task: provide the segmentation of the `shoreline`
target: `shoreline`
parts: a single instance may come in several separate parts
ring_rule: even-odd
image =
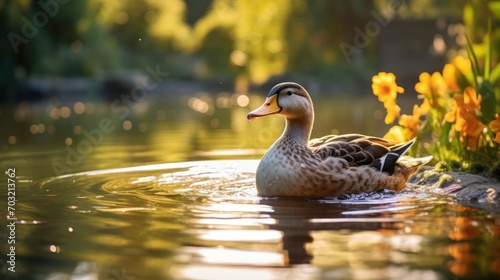
[[[460,205],[473,207],[488,211],[489,214],[500,215],[500,182],[492,178],[489,178],[478,175],[461,172],[455,172],[451,171],[445,172],[437,171],[432,167],[427,168],[423,168],[408,179],[407,183],[411,185],[418,186],[428,189],[432,194],[443,195],[452,198]]]

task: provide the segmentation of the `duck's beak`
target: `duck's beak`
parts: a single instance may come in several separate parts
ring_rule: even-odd
[[[252,120],[256,118],[256,117],[260,117],[278,113],[281,112],[282,108],[278,105],[277,98],[278,94],[276,94],[267,98],[263,105],[248,114],[247,117],[248,120]]]

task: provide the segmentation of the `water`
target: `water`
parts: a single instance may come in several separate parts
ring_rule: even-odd
[[[124,122],[107,115],[96,115],[94,120],[69,119],[69,124],[61,124],[62,119],[43,121],[43,113],[23,123],[27,129],[34,123],[54,126],[55,131],[17,136],[15,144],[4,148],[1,159],[1,169],[16,168],[16,273],[9,272],[5,259],[7,234],[2,230],[2,274],[21,279],[349,279],[455,279],[500,277],[500,218],[484,211],[459,205],[445,197],[434,196],[424,187],[409,186],[405,191],[398,193],[387,191],[320,199],[259,198],[254,186],[255,170],[261,155],[280,132],[282,124],[278,118],[269,118],[259,122],[242,122],[248,109],[239,107],[216,111],[210,114],[182,110],[181,114],[171,110],[150,107],[151,117],[138,114],[131,116],[132,129],[118,128]],[[68,146],[78,151],[78,144],[90,139],[82,134],[74,134],[75,125],[91,132],[104,117],[109,117],[117,127],[112,133],[104,133],[99,145],[93,145],[91,151],[68,159]],[[54,163],[67,166],[56,175]],[[7,193],[1,192],[0,199],[7,202]],[[147,125],[146,131],[139,129],[141,123]],[[341,133],[349,132],[334,124]],[[73,141],[70,146],[65,142],[68,137]],[[7,130],[5,139],[14,132]]]

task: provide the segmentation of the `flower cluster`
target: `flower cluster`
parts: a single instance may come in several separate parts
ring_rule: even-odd
[[[472,148],[477,146],[477,141],[484,131],[485,125],[478,120],[477,116],[480,109],[482,98],[481,96],[477,94],[474,88],[469,86],[464,90],[463,94],[456,94],[455,93],[451,111],[445,114],[445,120],[450,123],[452,123],[452,128],[459,133],[460,141],[468,146]]]
[[[397,93],[404,93],[404,89],[396,85],[396,76],[392,73],[381,72],[372,78],[372,89],[373,93],[377,96],[379,101],[383,103],[387,111],[387,115],[385,119],[385,123],[389,124],[393,122],[399,114],[401,109],[396,103]]]
[[[492,84],[482,77],[475,76],[472,61],[459,55],[450,63],[446,64],[441,72],[435,72],[431,74],[426,72],[420,74],[419,81],[415,86],[415,90],[418,94],[418,98],[422,100],[422,104],[414,104],[412,115],[400,114],[400,108],[396,102],[397,93],[403,93],[404,89],[397,85],[395,74],[382,72],[372,78],[372,91],[384,105],[387,111],[385,120],[386,124],[390,124],[397,120],[397,124],[390,128],[384,138],[400,141],[406,141],[417,137],[429,140],[424,147],[428,152],[432,152],[440,160],[448,160],[436,150],[447,149],[454,153],[454,159],[470,158],[469,154],[482,154],[482,156],[491,157],[493,161],[500,155],[500,117],[495,104],[487,104],[487,102],[495,102],[495,91],[487,87]],[[485,98],[489,98],[486,103]]]
[[[496,134],[496,137],[494,139],[495,142],[500,143],[500,115],[496,113],[495,120],[491,121],[489,124],[490,129]]]

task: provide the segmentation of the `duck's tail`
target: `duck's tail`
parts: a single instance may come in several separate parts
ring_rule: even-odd
[[[399,160],[410,148],[415,142],[416,138],[412,139],[412,140],[389,147],[389,152],[385,155],[379,159],[373,162],[370,166],[375,168],[390,175],[393,175],[396,165],[396,163],[401,161],[403,166],[408,169],[413,171],[408,175],[408,177],[416,171],[418,167],[424,164],[429,162],[432,158],[432,156],[425,157],[421,158],[417,158],[405,157],[404,160]]]
[[[431,156],[427,156],[425,157],[418,158],[408,157],[403,157],[398,161],[398,165],[400,165],[405,171],[405,177],[408,178],[414,173],[416,172],[419,167],[426,164],[431,161],[433,157]]]
[[[413,174],[417,171],[419,167],[427,163],[432,160],[432,156],[430,156],[419,158],[415,158],[404,156],[397,161],[394,174],[398,177],[401,176],[399,182],[399,183],[395,188],[396,191],[400,191],[406,186],[406,182],[412,174]]]

